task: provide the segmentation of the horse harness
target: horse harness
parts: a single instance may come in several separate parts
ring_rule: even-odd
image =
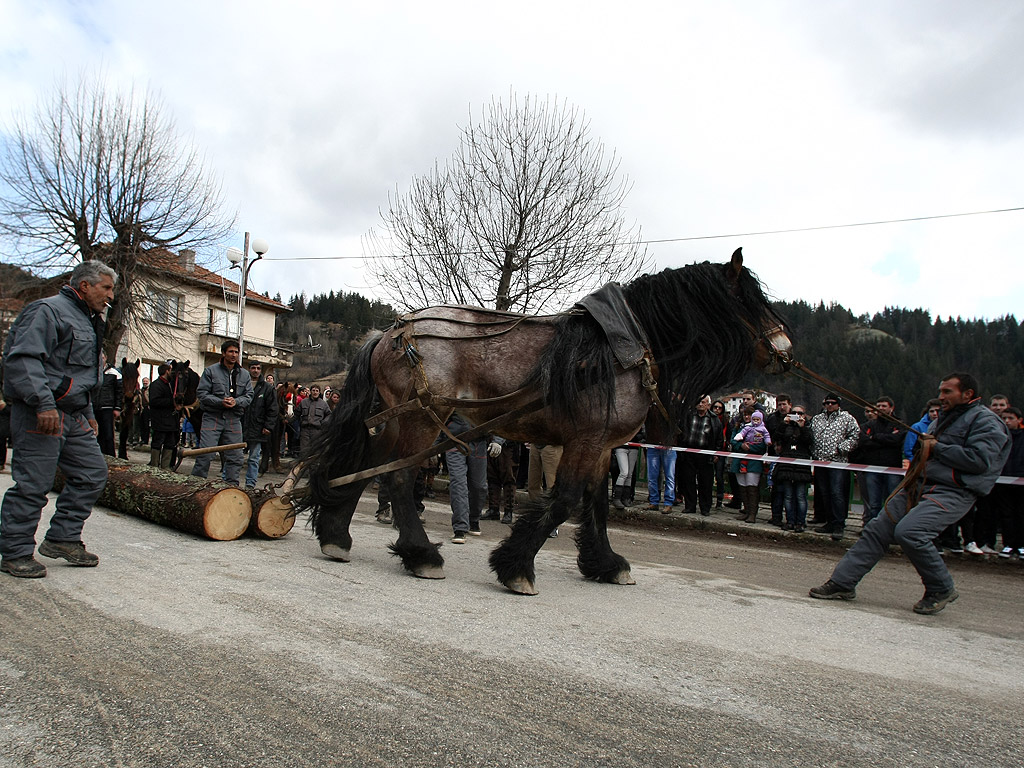
[[[449,307],[483,312],[495,318],[487,321],[460,320],[448,317],[403,315],[392,326],[391,348],[404,356],[414,374],[401,403],[371,416],[363,422],[372,436],[378,434],[384,424],[404,413],[418,410],[425,411],[444,435],[446,439],[416,454],[384,465],[334,479],[329,484],[335,487],[418,464],[431,456],[453,448],[468,454],[468,442],[493,431],[500,426],[544,407],[543,397],[532,387],[523,387],[496,397],[475,399],[446,397],[432,392],[417,345],[417,339],[434,338],[455,341],[466,340],[466,336],[419,330],[415,326],[424,321],[438,321],[450,324],[471,326],[485,331],[470,337],[475,340],[495,338],[513,331],[521,322],[552,318],[567,314],[594,314],[588,306],[580,304],[561,315],[531,316],[472,307]],[[625,340],[630,331],[611,324],[606,315],[595,318],[605,331],[614,350],[628,349],[631,353],[625,365],[617,352],[616,357],[624,371],[634,367],[641,367],[641,384],[671,428],[675,425],[671,416],[658,395],[653,356],[642,330],[630,313],[629,317],[642,338],[638,339],[639,353]],[[446,422],[454,410],[490,407],[507,405],[511,410],[456,436],[449,429]]]

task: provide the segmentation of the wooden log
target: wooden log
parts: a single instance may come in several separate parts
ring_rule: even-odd
[[[97,503],[115,510],[180,530],[220,541],[236,540],[246,531],[252,516],[252,505],[245,491],[222,482],[210,482],[202,478],[176,474],[159,468],[107,457],[108,481]],[[63,478],[59,472],[54,490],[63,486]]]
[[[253,512],[248,528],[248,533],[267,539],[276,539],[284,536],[293,528],[295,521],[295,512],[290,502],[278,496],[275,489],[270,485],[262,489],[247,489]]]

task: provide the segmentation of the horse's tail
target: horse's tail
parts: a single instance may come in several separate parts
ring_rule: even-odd
[[[368,468],[370,460],[370,434],[364,423],[371,413],[377,399],[377,389],[371,373],[370,361],[373,352],[384,333],[376,332],[364,343],[352,362],[338,404],[306,455],[299,462],[298,480],[308,479],[308,493],[296,496],[294,500],[296,512],[309,511],[312,528],[316,531],[321,513],[335,509],[351,499],[352,495],[360,493],[363,486],[359,484],[331,488],[329,480]]]

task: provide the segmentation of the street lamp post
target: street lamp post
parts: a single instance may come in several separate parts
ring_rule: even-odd
[[[246,303],[247,283],[249,271],[253,265],[269,251],[269,246],[265,240],[258,238],[253,238],[250,244],[250,232],[245,232],[244,241],[244,251],[233,247],[227,249],[226,255],[231,264],[231,269],[237,268],[241,269],[241,276],[238,303],[238,326],[239,364],[244,366],[244,315]],[[256,256],[250,263],[249,256],[250,245]]]

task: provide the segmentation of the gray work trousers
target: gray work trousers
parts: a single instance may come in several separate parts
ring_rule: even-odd
[[[453,532],[468,532],[472,524],[478,524],[487,498],[487,440],[476,440],[468,444],[470,451],[469,455],[464,455],[457,449],[446,450],[446,461],[449,472],[449,490]]]
[[[56,542],[81,542],[82,529],[106,483],[107,466],[97,439],[83,412],[61,413],[61,434],[45,435],[38,432],[35,410],[20,402],[12,402],[9,407],[11,411],[11,434],[14,446],[11,468],[14,485],[5,493],[0,511],[0,556],[11,559],[31,556],[35,549],[35,537],[43,509],[47,503],[47,493],[52,490],[57,467],[63,472],[66,483],[56,502],[56,511],[51,520],[46,538]]]
[[[222,412],[204,412],[201,427],[200,448],[228,445],[242,442],[241,414]],[[244,460],[242,448],[221,452],[222,480],[237,487]],[[214,453],[196,456],[191,476],[207,478]]]
[[[907,491],[902,491],[886,504],[880,513],[865,526],[860,538],[836,566],[831,578],[837,585],[852,589],[883,558],[890,544],[897,543],[918,572],[927,592],[945,592],[953,588],[953,580],[933,541],[947,527],[959,521],[976,501],[977,496],[968,490],[931,484],[923,490],[918,504],[907,513]]]

